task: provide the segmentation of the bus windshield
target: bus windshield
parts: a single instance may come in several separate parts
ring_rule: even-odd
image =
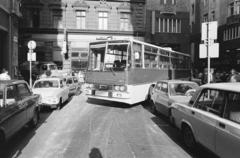
[[[123,71],[128,67],[129,69],[130,65],[130,61],[129,63],[130,57],[131,56],[128,56],[129,43],[103,43],[105,44],[100,43],[102,44],[92,46],[92,48],[90,45],[91,55],[90,66],[90,70],[97,71]],[[107,48],[107,52],[106,50]]]

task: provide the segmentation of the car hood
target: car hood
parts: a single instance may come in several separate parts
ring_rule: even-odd
[[[42,97],[46,97],[57,96],[59,94],[60,90],[59,88],[37,88],[32,90],[34,94],[38,94],[42,96]]]
[[[188,103],[191,98],[191,96],[172,96],[169,98],[173,101],[171,102],[184,103]]]

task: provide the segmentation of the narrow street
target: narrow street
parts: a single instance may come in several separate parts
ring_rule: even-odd
[[[192,154],[184,149],[180,137],[180,132],[174,128],[163,118],[154,115],[141,105],[136,105],[132,107],[127,107],[117,103],[94,100],[88,100],[82,93],[81,95],[75,96],[60,110],[43,110],[41,114],[40,125],[34,130],[27,128],[23,129],[7,143],[5,151],[0,157],[8,158],[12,157],[27,158],[109,158],[168,158],[209,157],[213,158],[212,154],[207,152],[203,149],[196,154]]]

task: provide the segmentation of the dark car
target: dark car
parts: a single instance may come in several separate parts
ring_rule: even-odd
[[[39,106],[38,108],[39,95],[34,95],[31,91],[26,81],[20,80],[0,80],[0,143],[1,145],[18,131],[24,126],[27,124],[32,125],[30,126],[35,127],[37,125],[39,118]]]

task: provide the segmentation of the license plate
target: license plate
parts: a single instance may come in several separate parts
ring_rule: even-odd
[[[97,96],[101,96],[108,97],[108,92],[102,91],[96,91],[95,94]]]

